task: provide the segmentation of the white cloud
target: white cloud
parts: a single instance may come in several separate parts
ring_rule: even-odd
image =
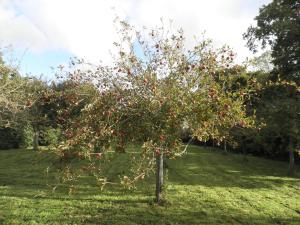
[[[134,15],[133,22],[139,24],[154,26],[159,23],[160,17],[164,17],[164,20],[172,19],[175,27],[183,27],[188,39],[188,44],[193,45],[193,36],[200,37],[204,30],[206,38],[212,38],[218,46],[226,44],[231,45],[238,54],[240,61],[246,58],[250,53],[245,46],[245,42],[242,38],[242,34],[246,31],[249,25],[253,22],[253,18],[257,15],[259,6],[270,1],[266,0],[259,0],[254,9],[249,7],[250,3],[254,4],[256,2],[252,0],[209,0],[205,1],[201,0],[163,0],[165,1],[159,0],[141,0],[135,9],[133,15]]]
[[[258,6],[263,3],[269,2],[269,0],[260,0],[256,1],[257,6],[253,8],[249,8],[250,2],[254,2],[253,0],[209,0],[209,1],[197,0],[105,0],[0,0],[0,39],[15,45],[24,47],[34,51],[42,51],[50,48],[60,48],[78,56],[87,58],[93,61],[97,61],[101,59],[105,61],[109,61],[109,51],[112,47],[112,42],[117,38],[113,24],[113,20],[116,14],[122,18],[127,18],[133,23],[137,25],[155,26],[160,24],[160,19],[162,16],[166,22],[169,19],[173,19],[175,27],[182,27],[185,31],[188,37],[188,44],[192,43],[193,35],[200,36],[203,31],[206,31],[206,36],[214,39],[218,45],[227,43],[234,48],[236,52],[240,55],[240,59],[244,58],[249,53],[242,38],[242,34],[253,20],[258,11]],[[245,8],[245,2],[249,3]],[[111,10],[114,5],[115,9]]]
[[[17,15],[15,11],[11,8],[5,6],[1,7],[0,3],[0,43],[3,45],[7,45],[12,44],[16,46],[23,47],[25,46],[35,51],[39,49],[43,49],[47,47],[47,39],[43,33],[27,18],[23,15]],[[1,2],[3,5],[6,1],[4,3]]]
[[[75,55],[86,58],[93,61],[97,61],[101,59],[105,61],[109,60],[108,50],[112,47],[112,43],[116,38],[116,34],[113,25],[113,20],[116,14],[125,19],[125,15],[120,9],[113,10],[114,1],[82,0],[26,0],[15,0],[14,3],[27,17],[39,30],[45,34],[48,42],[48,46],[52,48],[58,48],[66,50]],[[123,3],[124,7],[127,6]]]

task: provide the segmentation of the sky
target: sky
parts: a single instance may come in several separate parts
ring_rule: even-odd
[[[113,20],[117,16],[138,28],[143,26],[152,27],[161,25],[161,18],[165,21],[172,20],[174,28],[182,28],[187,36],[187,46],[193,46],[194,37],[201,37],[204,31],[206,37],[213,39],[216,46],[227,44],[232,47],[237,54],[237,59],[240,63],[252,54],[245,46],[246,42],[242,39],[242,34],[246,31],[250,24],[255,24],[254,19],[262,5],[267,4],[272,0],[141,0],[0,0],[0,49],[8,45],[12,46],[14,56],[20,63],[21,74],[43,75],[46,79],[53,79],[53,73],[51,68],[68,62],[70,57],[76,56],[96,63],[101,60],[108,63],[110,59],[110,51],[113,47],[113,41],[117,39],[116,31],[113,25]]]

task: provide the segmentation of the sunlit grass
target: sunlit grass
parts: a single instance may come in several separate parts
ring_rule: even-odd
[[[46,175],[45,170],[51,163],[54,158],[49,155],[39,154],[30,150],[20,150],[0,151],[0,224],[131,224],[300,224],[300,179],[299,174],[293,178],[286,177],[287,163],[274,161],[251,157],[246,161],[239,155],[225,155],[216,150],[207,148],[191,147],[188,154],[182,158],[175,161],[168,161],[166,195],[167,203],[163,206],[153,205],[154,183],[152,177],[147,183],[141,184],[137,190],[126,190],[116,187],[106,189],[101,192],[92,179],[86,179],[78,185],[75,194],[69,196],[67,187],[58,186],[55,192],[51,190],[57,182],[53,173]],[[119,159],[116,165],[110,169],[111,175],[116,175],[127,166],[126,160]]]

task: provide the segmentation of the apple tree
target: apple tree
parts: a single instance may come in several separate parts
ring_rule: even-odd
[[[184,33],[180,30],[175,32],[167,31],[162,27],[154,29],[143,29],[139,31],[125,22],[120,22],[120,42],[114,43],[118,53],[112,56],[112,63],[108,65],[95,65],[78,60],[71,69],[66,70],[67,78],[71,80],[78,85],[91,84],[96,92],[85,92],[69,95],[69,111],[73,110],[83,100],[82,96],[89,94],[89,103],[82,108],[78,117],[68,119],[67,110],[65,117],[65,140],[55,151],[60,157],[65,166],[65,178],[73,181],[75,168],[72,168],[72,159],[81,159],[88,164],[81,167],[82,171],[93,173],[103,185],[112,183],[106,176],[103,166],[113,162],[112,157],[117,154],[126,153],[130,156],[128,173],[119,178],[124,186],[133,187],[136,182],[156,171],[156,200],[159,204],[162,200],[163,174],[163,164],[164,158],[175,158],[185,154],[187,147],[180,141],[180,134],[183,124],[187,124],[193,138],[200,140],[214,139],[220,142],[226,137],[227,131],[237,124],[244,127],[252,125],[252,119],[247,117],[244,102],[247,95],[247,88],[235,90],[226,88],[228,83],[238,74],[238,70],[233,69],[228,73],[228,69],[235,68],[234,55],[230,48],[226,47],[215,49],[210,40],[202,40],[192,48],[186,48]],[[131,145],[140,146],[138,152],[133,152],[129,150]]]

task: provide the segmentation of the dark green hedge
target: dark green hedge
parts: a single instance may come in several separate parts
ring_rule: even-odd
[[[21,143],[21,138],[20,134],[14,129],[12,128],[0,128],[0,150],[7,149],[19,148]]]

